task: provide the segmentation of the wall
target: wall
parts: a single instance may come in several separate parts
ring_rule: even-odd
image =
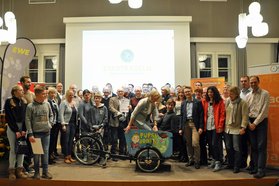
[[[231,56],[232,80],[231,84],[235,84],[237,83],[236,74],[237,65],[236,62],[236,45],[232,43],[197,43],[197,52],[199,53],[203,53],[212,54],[213,56],[213,62],[217,62],[217,60],[216,58],[218,54],[226,54]]]
[[[275,46],[274,44],[270,44],[254,43],[250,43],[252,44],[248,44],[246,48],[247,52],[247,64],[248,68],[252,66],[254,66],[268,64],[274,63],[276,61],[274,48]]]
[[[18,36],[27,37],[33,39],[65,38],[65,26],[63,23],[63,17],[80,17],[103,16],[192,16],[193,20],[190,26],[190,37],[235,37],[237,34],[237,21],[238,15],[241,11],[242,8],[244,12],[248,12],[248,7],[252,0],[243,0],[243,8],[241,4],[239,0],[229,0],[226,2],[201,2],[198,0],[143,0],[143,8],[135,10],[129,8],[126,1],[123,2],[117,5],[110,4],[108,0],[57,0],[55,4],[31,5],[28,4],[28,0],[18,0],[13,2],[12,8],[17,18],[18,30]],[[279,4],[279,0],[266,0],[264,1],[260,1],[262,8],[261,12],[266,22],[270,24],[270,33],[265,37],[274,38],[279,38],[279,26],[278,22],[279,12],[278,13]],[[5,0],[6,4],[5,9],[10,8],[9,3]]]
[[[131,16],[132,17],[116,17],[82,18],[68,18],[63,20],[66,24],[66,38],[65,73],[65,87],[67,87],[74,82],[80,88],[82,84],[82,67],[83,63],[82,56],[82,30],[113,30],[116,23],[117,25],[117,29],[126,29],[130,30],[137,29],[142,30],[142,29],[146,30],[167,29],[174,30],[175,70],[175,84],[186,84],[190,82],[190,47],[189,24],[191,21],[191,17],[151,17],[139,16],[135,17]]]

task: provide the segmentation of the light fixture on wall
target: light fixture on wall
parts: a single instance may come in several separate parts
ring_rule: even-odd
[[[0,46],[2,42],[7,42],[11,44],[12,44],[16,43],[17,29],[16,21],[14,13],[10,11],[7,11],[4,15],[4,20],[1,16],[0,19]],[[4,11],[4,1],[2,1],[2,7]]]
[[[261,9],[261,7],[260,3],[256,2],[252,2],[249,6],[249,14],[247,15],[244,13],[239,14],[238,21],[238,26],[239,34],[235,39],[238,47],[241,48],[245,48],[247,43],[248,39],[247,31],[248,27],[251,27],[252,33],[252,35],[256,37],[260,37],[264,36],[268,34],[269,28],[267,23],[263,22],[263,17],[260,13]]]
[[[142,7],[143,1],[144,0],[110,0],[108,1],[112,4],[118,4],[122,2],[123,1],[128,1],[128,6],[133,9],[137,9]]]

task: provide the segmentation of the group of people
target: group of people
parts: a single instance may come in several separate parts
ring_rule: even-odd
[[[267,120],[269,101],[269,93],[259,87],[260,79],[256,76],[249,77],[245,76],[241,77],[241,90],[237,87],[228,87],[223,90],[227,94],[222,95],[215,86],[203,88],[201,82],[196,82],[194,92],[190,86],[177,86],[173,88],[167,84],[161,88],[161,94],[155,87],[149,88],[147,83],[140,87],[135,87],[131,85],[117,88],[116,94],[113,93],[112,87],[109,83],[103,88],[102,92],[98,90],[78,90],[75,84],[70,85],[63,96],[63,84],[59,83],[54,87],[46,87],[42,85],[36,85],[33,94],[30,90],[31,80],[29,76],[24,76],[20,79],[21,85],[15,85],[11,91],[11,97],[5,101],[5,110],[8,127],[7,133],[11,148],[9,159],[9,179],[26,178],[25,170],[29,168],[23,166],[24,156],[16,153],[15,146],[17,139],[25,136],[28,142],[33,143],[40,137],[44,153],[42,155],[34,154],[27,155],[27,162],[34,162],[34,179],[53,179],[48,170],[48,164],[55,163],[58,154],[57,149],[58,138],[60,133],[61,152],[64,157],[64,162],[68,164],[75,162],[72,153],[74,139],[80,135],[92,132],[93,125],[103,125],[101,131],[106,150],[110,149],[112,154],[127,154],[127,147],[125,135],[133,126],[140,129],[169,131],[173,133],[173,148],[174,154],[178,154],[179,161],[186,162],[186,166],[193,166],[197,169],[206,164],[215,171],[221,170],[223,160],[223,139],[226,147],[227,161],[226,168],[233,169],[233,173],[238,173],[241,168],[247,167],[248,148],[251,147],[249,171],[256,178],[261,178],[265,176],[265,170],[267,154]],[[40,162],[42,166],[42,175],[40,175]],[[213,158],[208,165],[208,157]],[[119,161],[113,157],[112,161]]]
[[[207,159],[209,155],[213,158],[208,166],[215,172],[221,170],[222,162],[226,161],[226,169],[232,169],[234,174],[240,172],[240,168],[247,168],[254,178],[261,178],[265,176],[265,172],[267,156],[267,121],[269,106],[269,93],[259,87],[260,81],[259,76],[244,76],[240,78],[241,89],[235,86],[230,86],[226,84],[222,93],[214,86],[203,88],[201,82],[195,82],[196,89],[193,95],[191,87],[185,87],[183,91],[185,98],[181,105],[180,114],[180,122],[179,133],[185,136],[188,155],[189,159],[186,166],[194,165],[196,169],[199,169],[201,164],[207,165]],[[223,157],[223,141],[224,141],[226,153],[226,160]],[[247,161],[249,150],[250,152],[250,161],[247,167]]]

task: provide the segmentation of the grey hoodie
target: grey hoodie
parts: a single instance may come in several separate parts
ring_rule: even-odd
[[[35,101],[33,102],[28,104],[27,108],[26,109],[26,117],[25,119],[28,136],[33,136],[33,133],[46,133],[50,132],[51,126],[54,124],[50,122],[54,121],[53,120],[53,114],[51,110],[50,104],[47,102],[40,103]]]

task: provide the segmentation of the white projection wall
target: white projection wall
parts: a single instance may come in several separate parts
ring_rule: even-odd
[[[83,31],[82,58],[82,88],[91,88],[94,84],[101,88],[108,82],[112,84],[115,88],[131,83],[136,86],[140,86],[144,83],[151,83],[158,88],[162,86],[167,82],[174,86],[174,30],[108,30],[110,31],[101,30],[99,31]]]
[[[136,86],[140,86],[144,83],[152,83],[159,89],[167,82],[174,86],[178,84],[189,84],[191,79],[190,62],[190,23],[192,18],[188,16],[126,16],[122,17],[74,17],[64,18],[63,21],[66,25],[65,54],[65,90],[71,84],[75,83],[80,89],[91,89],[93,85],[97,85],[101,91],[107,82],[112,83],[114,89],[119,87],[128,83],[132,83]]]

